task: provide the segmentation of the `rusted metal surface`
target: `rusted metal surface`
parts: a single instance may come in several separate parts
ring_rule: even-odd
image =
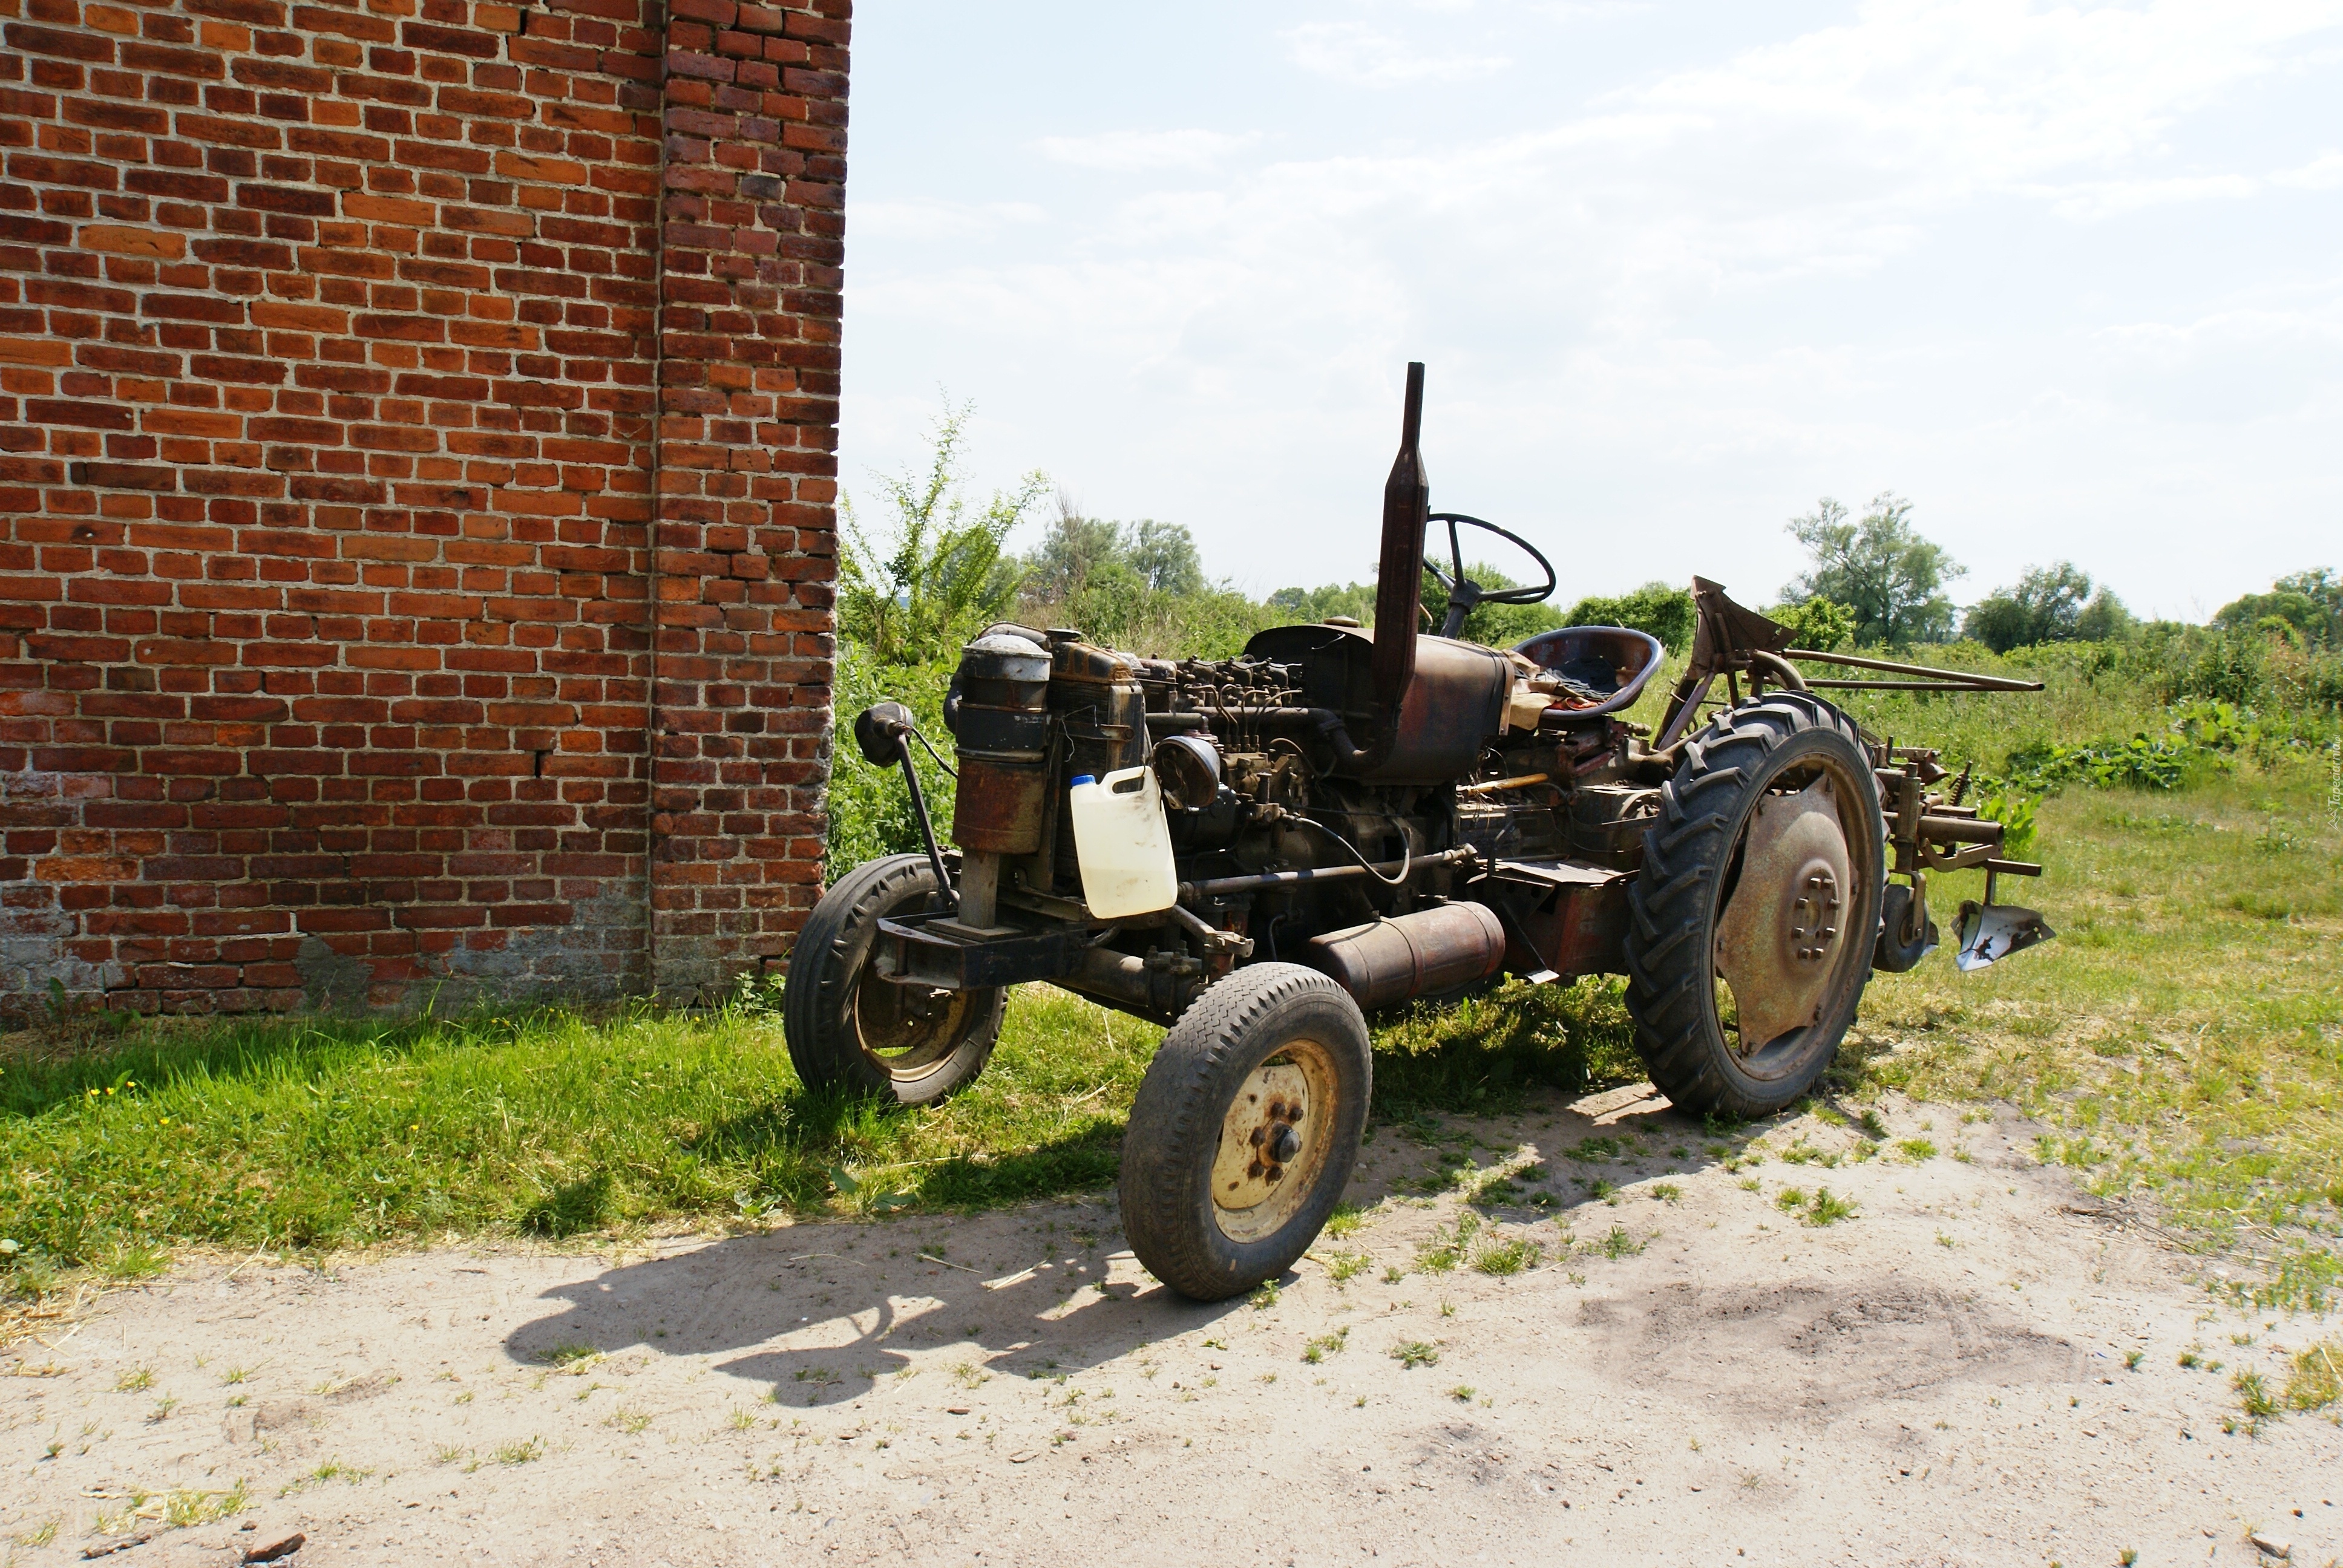
[[[1762,799],[1746,831],[1739,880],[1716,928],[1716,970],[1733,992],[1738,1013],[1740,1050],[1750,1053],[1791,1030],[1812,1023],[1847,937],[1841,913],[1854,900],[1851,858],[1831,779],[1827,775],[1796,794]]]
[[[1332,1150],[1337,1101],[1334,1069],[1323,1044],[1303,1037],[1288,1041],[1250,1073],[1225,1113],[1210,1182],[1216,1222],[1230,1239],[1244,1242],[1271,1235],[1284,1225],[1309,1195]]]
[[[1404,726],[1403,701],[1410,691],[1420,656],[1417,634],[1421,600],[1424,538],[1429,514],[1429,483],[1419,450],[1424,385],[1424,365],[1413,361],[1407,367],[1401,446],[1387,480],[1383,514],[1373,665],[1374,703],[1380,733],[1369,749],[1376,762]]]
[[[2043,683],[1963,671],[1947,671],[1917,665],[1805,649],[1789,648],[1782,650],[1787,658],[1842,667],[1929,678],[1918,687],[1899,683],[1874,683],[1870,689],[1919,689],[1956,688],[1964,689],[2006,691],[2039,691],[2045,689]],[[1863,688],[1863,683],[1817,680],[1808,677],[1808,685]]]
[[[1493,976],[1503,966],[1507,943],[1503,923],[1493,910],[1478,903],[1461,901],[1315,937],[1309,945],[1310,961],[1350,991],[1363,1010],[1387,1007],[1414,996],[1450,990]]]
[[[954,839],[963,849],[1009,855],[1031,854],[1041,848],[1050,775],[1042,766],[1003,763],[963,755],[955,795]]]
[[[1473,895],[1499,910],[1508,931],[1507,970],[1522,974],[1547,979],[1620,970],[1623,961],[1621,950],[1630,914],[1626,892],[1631,875],[1565,861],[1500,861],[1489,878],[1474,885]]]

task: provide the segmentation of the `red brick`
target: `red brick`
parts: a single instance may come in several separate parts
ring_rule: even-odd
[[[75,922],[59,950],[115,974],[111,1005],[201,1013],[296,1007],[318,940],[378,1003],[523,951],[508,935],[558,930],[586,976],[688,996],[782,952],[819,888],[819,734],[828,703],[845,28],[835,0],[678,0],[664,33],[653,0],[568,0],[557,9],[428,0],[411,19],[266,0],[159,0],[117,29],[61,0],[31,0],[0,35],[34,68],[29,86],[0,85],[0,111],[53,138],[11,149],[0,254],[0,342],[12,446],[0,459],[0,767],[54,778],[55,789],[0,800],[0,907],[38,908]],[[644,900],[653,929],[576,930],[609,892]],[[654,386],[653,308],[669,298],[665,386]]]

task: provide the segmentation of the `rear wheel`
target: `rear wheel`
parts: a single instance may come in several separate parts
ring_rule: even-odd
[[[1885,878],[1884,821],[1868,751],[1853,719],[1809,693],[1779,692],[1725,713],[1687,745],[1675,776],[1663,789],[1660,813],[1645,838],[1644,862],[1629,891],[1633,914],[1625,946],[1637,1044],[1655,1084],[1683,1109],[1754,1118],[1781,1109],[1806,1092],[1825,1070],[1854,1017],[1873,961]]]
[[[900,855],[865,863],[830,888],[803,928],[791,957],[783,1003],[784,1028],[791,1060],[809,1088],[843,1087],[890,1096],[903,1103],[932,1102],[965,1086],[980,1073],[998,1039],[1005,997],[1000,989],[959,991],[888,980],[872,970],[880,920],[925,910],[937,890],[934,872],[924,856]]]
[[[1371,1048],[1365,1020],[1350,994],[1318,971],[1281,962],[1243,967],[1203,992],[1165,1036],[1135,1098],[1123,1145],[1120,1193],[1124,1231],[1140,1262],[1171,1288],[1201,1302],[1226,1299],[1284,1272],[1316,1239],[1350,1180],[1364,1125],[1371,1086]]]

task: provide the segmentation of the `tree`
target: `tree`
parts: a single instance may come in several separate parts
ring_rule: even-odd
[[[1001,614],[1018,589],[1021,571],[1002,552],[1002,542],[1048,487],[1046,475],[1030,473],[1013,495],[996,491],[981,511],[973,511],[959,489],[960,448],[972,404],[955,407],[948,402],[930,433],[931,454],[924,475],[909,468],[878,479],[891,513],[883,539],[874,542],[862,529],[850,497],[841,497],[840,623],[843,633],[865,645],[882,665],[917,665],[938,659]]]
[[[2226,606],[2215,616],[2214,625],[2231,630],[2260,628],[2285,631],[2305,642],[2343,643],[2343,578],[2331,568],[2317,568],[2289,575],[2277,580],[2268,593],[2246,595]]]
[[[1124,548],[1130,565],[1151,593],[1184,596],[1198,594],[1207,588],[1198,549],[1189,530],[1182,525],[1143,518],[1126,527]]]
[[[1765,614],[1791,631],[1793,647],[1812,651],[1831,652],[1852,640],[1856,626],[1856,616],[1847,608],[1818,596],[1796,604],[1774,607]]]
[[[1374,614],[1375,585],[1353,582],[1346,584],[1327,584],[1312,589],[1288,586],[1271,594],[1265,602],[1268,608],[1282,613],[1285,624],[1322,622],[1333,616],[1342,616],[1372,627]]]
[[[1568,624],[1548,603],[1481,604],[1467,612],[1458,638],[1494,648],[1506,648],[1533,635]],[[1449,591],[1428,569],[1423,576],[1422,597],[1425,628],[1436,633],[1443,624],[1449,606]],[[1464,576],[1485,590],[1493,592],[1524,586],[1486,563],[1467,563]]]
[[[2073,635],[2077,640],[2096,643],[2127,639],[2139,623],[2112,590],[2101,586],[2077,617]]]
[[[1681,651],[1690,645],[1696,614],[1689,591],[1654,580],[1622,596],[1613,598],[1592,596],[1580,599],[1561,621],[1567,626],[1618,626],[1644,631],[1658,639],[1669,651]]]
[[[1955,611],[1942,587],[1966,572],[1941,547],[1921,537],[1909,522],[1912,502],[1882,491],[1859,522],[1849,521],[1846,508],[1833,498],[1822,498],[1815,514],[1793,519],[1786,528],[1813,554],[1815,567],[1785,587],[1782,598],[1794,605],[1820,596],[1850,608],[1856,616],[1856,636],[1860,641],[1893,646],[1948,637]]]

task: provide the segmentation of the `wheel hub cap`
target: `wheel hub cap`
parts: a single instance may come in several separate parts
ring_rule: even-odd
[[[1274,1232],[1307,1201],[1332,1147],[1332,1084],[1322,1050],[1309,1040],[1297,1040],[1248,1074],[1226,1109],[1211,1177],[1214,1218],[1223,1232],[1238,1241],[1254,1240]]]
[[[1830,779],[1825,776],[1795,795],[1771,795],[1761,800],[1747,829],[1739,881],[1717,927],[1715,968],[1733,992],[1739,1018],[1740,1050],[1745,1056],[1788,1031],[1815,1022],[1815,1014],[1846,942],[1843,915],[1853,877],[1849,854]]]

